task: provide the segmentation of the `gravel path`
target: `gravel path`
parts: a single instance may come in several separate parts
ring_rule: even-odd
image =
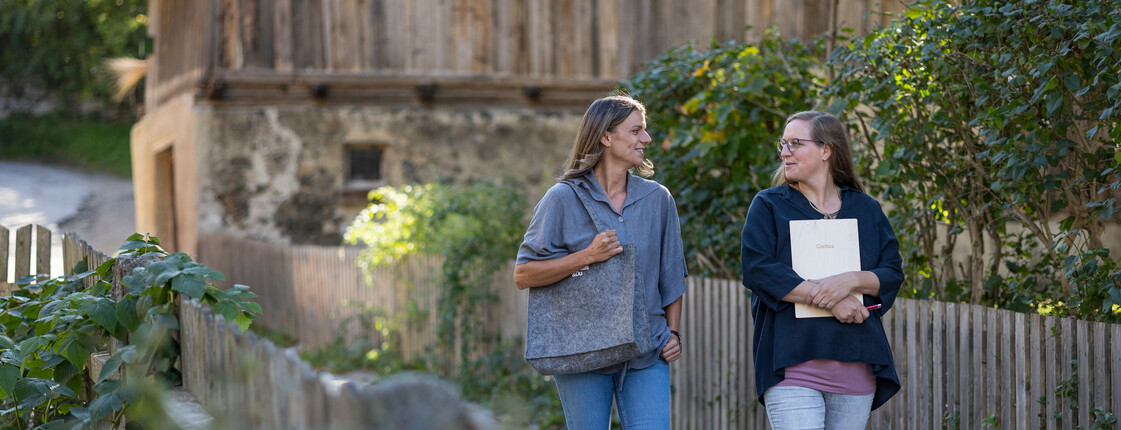
[[[103,174],[89,173],[65,167],[21,162],[0,161],[0,226],[13,230],[27,224],[40,224],[52,230],[52,275],[62,274],[61,247],[61,232],[75,232],[94,248],[110,254],[117,249],[135,229],[135,216],[132,181]],[[9,271],[14,270],[13,263],[9,261]]]

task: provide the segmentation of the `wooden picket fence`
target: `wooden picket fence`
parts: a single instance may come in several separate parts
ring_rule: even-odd
[[[1106,413],[1121,413],[1121,326],[1015,312],[972,305],[900,298],[884,320],[904,389],[871,417],[869,429],[969,429],[982,427],[1060,429],[1089,428]],[[410,261],[407,265],[375,274],[373,283],[368,285],[356,266],[357,249],[301,246],[290,247],[205,235],[200,242],[200,261],[225,273],[231,282],[247,284],[262,297],[263,324],[271,328],[293,327],[300,340],[311,346],[333,337],[349,314],[363,309],[354,302],[381,307],[391,314],[414,306],[434,313],[435,297],[424,288],[433,288],[439,264],[437,259]],[[737,281],[689,277],[682,322],[684,358],[672,366],[674,429],[719,429],[766,428],[766,416],[755,395],[751,355],[752,329],[749,294]],[[491,284],[498,301],[492,314],[504,337],[524,334],[527,293],[515,289],[508,273],[502,273]],[[431,320],[409,328],[414,354],[435,340]],[[291,280],[276,282],[289,292],[254,280],[254,273]]]
[[[74,233],[64,233],[62,239],[62,256],[54,256],[52,248],[52,232],[44,226],[29,224],[15,229],[13,237],[11,229],[0,225],[0,295],[6,295],[16,287],[16,282],[21,278],[34,274],[44,274],[52,277],[64,275],[84,258],[88,258],[89,267],[94,268],[105,262],[108,258],[104,253],[94,249]],[[52,258],[62,257],[62,273],[52,273]]]

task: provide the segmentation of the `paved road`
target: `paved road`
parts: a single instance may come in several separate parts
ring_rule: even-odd
[[[39,224],[52,229],[52,275],[62,273],[61,255],[61,232],[75,232],[95,248],[111,254],[135,229],[135,217],[132,181],[103,174],[93,174],[59,166],[5,161],[0,161],[0,225],[11,230],[27,224]],[[9,279],[11,279],[14,262],[9,262]]]

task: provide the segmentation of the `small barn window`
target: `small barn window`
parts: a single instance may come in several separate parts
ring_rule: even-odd
[[[346,146],[346,157],[347,173],[346,188],[350,190],[368,190],[385,185],[383,166],[385,150],[385,145],[367,144],[351,144]]]

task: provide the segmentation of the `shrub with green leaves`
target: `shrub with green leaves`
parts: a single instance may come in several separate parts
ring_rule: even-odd
[[[1117,259],[1102,249],[1105,225],[1117,222],[1121,128],[1117,128],[1117,111],[1121,103],[1121,17],[1116,12],[1121,4],[1111,0],[1064,2],[981,0],[959,4],[929,0],[917,2],[889,27],[833,52],[830,65],[840,73],[824,94],[831,99],[830,110],[848,117],[859,148],[867,148],[864,166],[877,192],[893,205],[891,216],[900,236],[913,295],[968,299],[1027,311],[1030,305],[1051,304],[1057,312],[1092,319],[1118,320],[1121,280]],[[955,260],[952,250],[959,235],[965,233],[971,244],[970,259]]]
[[[505,424],[525,426],[534,423],[546,428],[563,424],[558,398],[550,380],[539,375],[526,364],[522,355],[524,347],[519,340],[501,340],[498,333],[482,330],[487,324],[485,310],[496,303],[493,280],[496,273],[513,260],[525,230],[529,208],[520,187],[479,180],[465,185],[433,184],[397,187],[382,187],[370,193],[371,205],[356,218],[346,233],[347,241],[366,245],[359,263],[365,269],[393,263],[410,255],[442,255],[437,330],[439,345],[429,354],[407,360],[395,351],[390,344],[404,324],[417,320],[408,315],[383,315],[370,310],[360,319],[368,332],[372,322],[376,333],[367,338],[349,342],[341,337],[324,349],[304,355],[310,361],[342,371],[356,367],[384,374],[408,370],[431,372],[458,382],[466,399],[484,404],[497,412]],[[461,360],[455,364],[446,359],[458,344]]]
[[[691,274],[729,279],[739,279],[740,233],[751,199],[757,191],[769,187],[770,177],[779,164],[775,141],[781,135],[787,115],[812,108],[823,80],[813,71],[820,67],[821,43],[784,40],[776,32],[766,31],[761,42],[750,44],[735,43],[713,46],[707,51],[700,51],[691,46],[675,48],[654,60],[644,71],[621,83],[621,87],[646,105],[650,132],[654,141],[646,155],[655,163],[655,178],[673,193],[678,207],[688,266]]]
[[[193,261],[184,253],[169,254],[160,247],[158,238],[136,234],[129,237],[117,255],[94,270],[87,270],[84,262],[75,267],[74,274],[51,279],[44,276],[28,276],[17,281],[18,289],[0,301],[0,428],[86,428],[104,419],[119,423],[130,409],[158,410],[147,406],[159,392],[159,388],[178,383],[181,375],[175,366],[180,354],[178,339],[177,297],[181,296],[198,299],[245,329],[260,311],[260,306],[247,300],[256,296],[243,285],[222,291],[210,282],[225,280],[221,274]],[[92,400],[82,396],[84,379],[88,373],[87,360],[91,353],[105,351],[113,339],[124,343],[107,361],[98,375],[87,375],[94,382]],[[127,289],[118,300],[112,299],[111,282],[115,265],[121,258],[140,257],[152,262],[123,277],[122,283]],[[150,414],[129,414],[129,422],[158,424],[160,417]],[[124,367],[130,376],[123,381],[113,376]]]

